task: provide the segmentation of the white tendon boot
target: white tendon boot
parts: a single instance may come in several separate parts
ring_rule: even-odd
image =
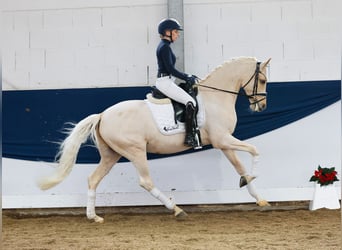
[[[152,196],[156,198],[160,201],[161,201],[163,205],[169,209],[174,211],[174,215],[178,218],[186,217],[187,215],[182,209],[177,206],[173,200],[166,197],[160,190],[155,187],[150,191],[150,192]]]
[[[104,219],[96,215],[95,210],[95,206],[96,194],[95,190],[90,190],[89,188],[88,192],[88,196],[86,212],[87,218],[91,220],[94,220],[95,222],[102,223],[104,222]]]

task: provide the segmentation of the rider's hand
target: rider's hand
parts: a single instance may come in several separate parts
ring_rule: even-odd
[[[188,75],[187,82],[188,83],[192,85],[196,83],[197,83],[197,82],[199,78],[198,77],[194,75],[190,75],[189,77]]]

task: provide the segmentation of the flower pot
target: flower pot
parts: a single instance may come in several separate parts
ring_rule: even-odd
[[[322,208],[333,209],[338,209],[340,208],[340,204],[338,195],[335,188],[335,185],[333,184],[328,185],[324,186],[320,186],[320,184],[316,184],[315,187],[313,200],[310,201],[309,210],[314,210]]]

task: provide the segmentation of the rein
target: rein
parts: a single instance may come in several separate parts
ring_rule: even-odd
[[[227,90],[214,87],[200,84],[197,84],[197,87],[198,86],[211,89],[218,91],[247,97],[247,98],[251,98],[255,99],[255,96],[261,96],[265,97],[260,99],[261,100],[254,100],[256,101],[250,104],[255,104],[265,99],[266,99],[267,93],[259,93],[257,92],[259,79],[259,74],[261,74],[265,76],[266,79],[266,77],[260,70],[260,66],[261,62],[257,62],[256,64],[256,68],[254,73],[250,78],[241,88],[244,89],[252,80],[254,77],[254,82],[253,91],[251,95],[249,95],[245,93]]]

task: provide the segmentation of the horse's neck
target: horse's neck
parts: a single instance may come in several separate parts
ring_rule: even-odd
[[[241,81],[236,73],[234,69],[225,70],[224,67],[216,70],[202,81],[200,84],[211,87],[214,89],[208,88],[201,88],[201,93],[204,95],[213,96],[218,99],[222,102],[227,102],[235,104],[237,95],[233,93],[238,93],[241,87]]]
[[[209,84],[214,82],[216,80],[212,79],[207,80],[209,81],[203,81],[199,84],[203,85],[213,87],[218,89],[203,88],[199,88],[199,93],[204,101],[204,102],[208,109],[208,107],[212,107],[218,110],[219,109],[224,109],[232,113],[235,109],[235,104],[237,99],[237,95],[232,93],[226,92],[224,91],[226,90],[238,93],[239,89],[239,88],[235,86],[226,86],[218,84]]]
[[[239,92],[242,85],[249,77],[249,73],[253,70],[251,65],[253,64],[252,60],[247,58],[232,62],[228,62],[217,68],[203,80],[200,84],[215,88],[216,90],[208,88],[199,88],[200,92],[203,97],[204,101],[214,105],[209,105],[219,109],[224,109],[230,113],[235,113],[235,105],[237,98],[237,93]]]

